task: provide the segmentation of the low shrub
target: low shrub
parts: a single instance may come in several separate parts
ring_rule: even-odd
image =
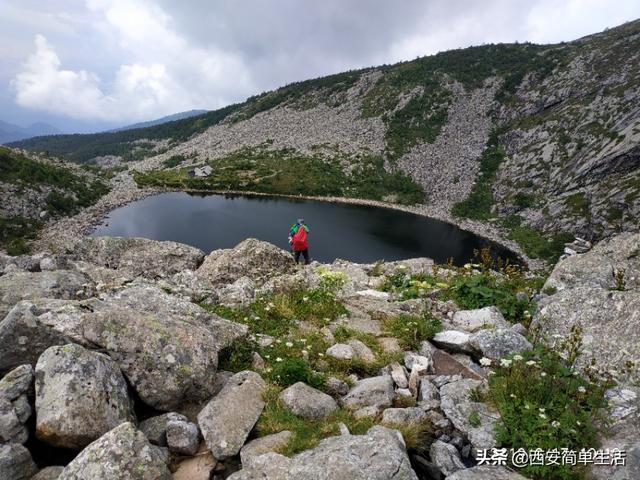
[[[555,351],[541,344],[537,345],[534,351],[503,359],[489,378],[488,400],[496,406],[501,415],[496,425],[496,438],[500,445],[508,448],[529,450],[540,449],[544,451],[562,448],[578,451],[583,448],[596,448],[598,444],[598,424],[605,424],[606,400],[603,392],[611,385],[611,381],[588,374],[584,377],[574,369],[573,364],[581,345],[575,330],[571,337],[565,344],[562,352]],[[530,465],[521,470],[524,475],[535,480],[571,480],[584,478],[586,468],[566,465]]]
[[[405,350],[418,350],[423,341],[431,340],[442,328],[442,323],[428,312],[420,316],[405,314],[389,318],[384,323],[384,328],[389,331],[390,335],[398,339],[401,347]]]

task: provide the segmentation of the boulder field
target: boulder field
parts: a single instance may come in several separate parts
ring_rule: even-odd
[[[400,273],[448,272],[427,258],[365,265],[339,260],[327,265],[296,266],[289,253],[256,239],[247,239],[234,248],[209,253],[172,242],[100,237],[83,239],[60,252],[17,257],[0,254],[0,478],[4,480],[247,479],[412,479],[518,480],[526,478],[508,468],[476,465],[475,452],[498,446],[494,424],[501,414],[480,395],[487,387],[488,366],[532,349],[532,332],[520,324],[512,325],[494,305],[470,310],[428,294],[410,299],[382,289],[384,282]],[[584,349],[576,364],[588,365],[595,356],[605,368],[620,371],[618,384],[607,392],[611,409],[611,435],[603,438],[603,446],[627,449],[627,465],[592,470],[593,478],[640,479],[640,392],[633,363],[640,361],[640,235],[625,234],[595,246],[591,251],[560,260],[537,295],[539,308],[531,323],[557,341],[569,336],[576,322],[584,334]],[[310,355],[320,340],[329,347],[314,353],[326,368],[346,362],[357,366],[350,375],[328,375],[320,386],[315,371],[274,391],[272,366],[282,360],[250,351],[250,366],[231,372],[221,368],[238,344],[273,348],[275,357],[283,346],[274,325],[266,325],[269,335],[251,329],[274,309],[284,310],[277,293],[290,291],[311,292],[331,283],[339,309],[322,311],[319,325],[298,319],[289,320],[302,333],[300,358]],[[384,319],[429,313],[442,326],[428,341],[411,342]],[[317,443],[301,446],[295,432],[277,428],[277,421],[307,422],[312,431],[334,423],[337,429],[324,431]],[[274,299],[259,314],[249,308],[266,295]],[[410,432],[428,424],[428,433],[415,442]],[[72,460],[55,460],[59,447],[71,452]],[[298,303],[313,302],[302,293]]]

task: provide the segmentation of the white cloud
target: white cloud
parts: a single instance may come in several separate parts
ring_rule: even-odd
[[[132,1],[116,0],[88,0],[88,7],[98,14],[97,27],[111,44],[120,45],[121,57],[129,61],[117,67],[110,82],[104,82],[96,74],[82,70],[65,70],[56,51],[43,35],[36,35],[35,50],[11,82],[17,104],[23,107],[76,118],[114,122],[143,120],[193,108],[217,108],[244,96],[251,87],[248,74],[242,62],[234,56],[215,49],[191,46],[171,28],[171,18],[158,7],[143,0]]]
[[[0,81],[10,78],[16,104],[34,111],[34,118],[45,112],[81,119],[115,123],[144,120],[192,108],[216,108],[290,82],[359,67],[406,60],[444,50],[492,42],[532,41],[543,43],[567,41],[640,16],[639,0],[619,0],[613,9],[609,0],[453,0],[405,0],[400,9],[395,2],[371,0],[366,3],[335,0],[301,3],[296,0],[213,0],[53,0],[44,3],[37,0],[2,0],[0,14],[8,12],[8,22],[0,32]],[[37,37],[35,54],[25,49],[35,34],[45,35]],[[38,11],[38,21],[28,20]]]

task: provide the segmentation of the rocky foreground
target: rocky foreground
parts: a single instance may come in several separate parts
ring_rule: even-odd
[[[532,348],[534,331],[543,330],[558,342],[570,336],[573,325],[582,327],[583,348],[577,364],[589,365],[592,357],[606,370],[613,370],[618,384],[607,391],[611,429],[602,446],[627,450],[626,466],[593,468],[594,478],[640,479],[640,391],[633,362],[640,361],[640,235],[625,234],[559,262],[540,293],[521,292],[527,301],[534,296],[540,307],[529,327],[509,322],[494,305],[466,311],[418,283],[418,298],[409,299],[381,288],[389,279],[429,272],[442,280],[454,274],[426,259],[368,265],[337,261],[330,265],[295,266],[289,253],[251,238],[232,249],[205,253],[185,245],[141,239],[84,238],[60,253],[16,257],[0,256],[0,398],[0,479],[87,479],[385,479],[516,480],[526,478],[506,467],[476,466],[476,452],[498,446],[495,425],[501,414],[482,395],[493,367],[506,358],[513,362]],[[332,282],[341,309],[316,323],[292,322],[306,337],[297,339],[302,360],[313,355],[320,367],[350,366],[349,375],[327,375],[322,387],[314,383],[315,373],[282,389],[274,390],[272,368],[283,358],[270,359],[265,350],[286,348],[274,325],[265,325],[274,334],[255,334],[256,318],[233,317],[264,296],[294,289],[310,290]],[[402,331],[390,331],[384,319],[426,314],[442,325],[429,340],[407,348]],[[334,424],[317,444],[292,447],[297,434],[277,428],[278,422],[309,422],[313,430]],[[219,368],[240,345],[254,345],[251,367],[233,373]],[[411,434],[426,425],[417,442]],[[268,303],[264,312],[284,307]]]

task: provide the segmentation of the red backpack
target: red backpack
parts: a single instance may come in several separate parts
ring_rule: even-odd
[[[306,229],[301,225],[293,236],[292,241],[293,239],[292,245],[294,251],[303,251],[308,249],[308,239],[307,241],[308,235]]]

